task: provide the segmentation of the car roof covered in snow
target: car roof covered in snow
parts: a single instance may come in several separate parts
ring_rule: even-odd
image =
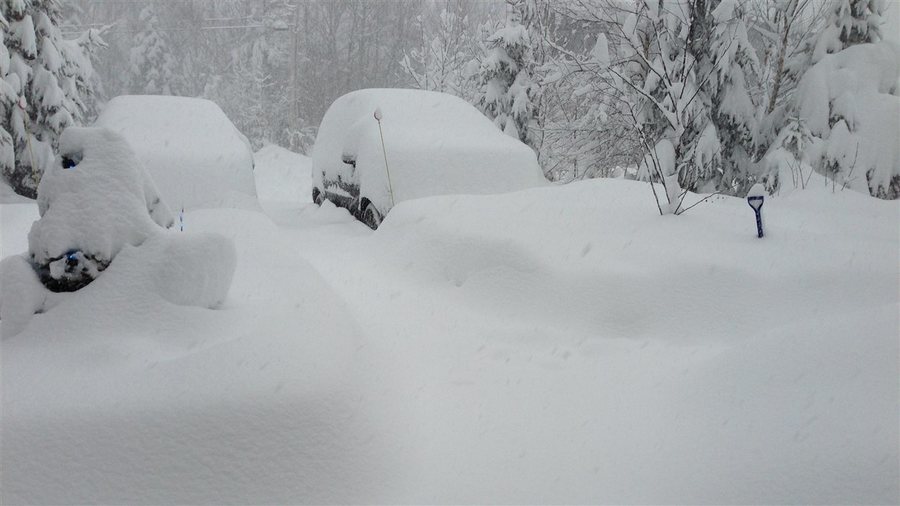
[[[172,209],[215,207],[257,207],[251,147],[246,137],[239,132],[218,105],[205,99],[165,96],[120,96],[110,100],[95,124],[111,129],[124,137],[147,168],[159,189],[161,197]]]

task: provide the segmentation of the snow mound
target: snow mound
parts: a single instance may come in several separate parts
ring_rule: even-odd
[[[24,256],[16,255],[5,258],[0,265],[0,276],[4,289],[0,297],[0,316],[3,338],[11,337],[22,331],[36,313],[54,314],[53,308],[63,300],[75,305],[81,304],[85,297],[96,297],[97,293],[123,294],[139,292],[155,296],[177,306],[217,307],[224,301],[230,287],[236,263],[236,252],[232,241],[219,234],[205,233],[181,233],[173,231],[162,231],[151,236],[138,247],[126,245],[100,277],[76,293],[60,294],[50,292],[40,282],[33,268]]]
[[[778,298],[794,295],[799,277],[807,284],[830,286],[816,296],[849,310],[899,302],[896,287],[898,265],[889,252],[898,245],[896,204],[869,199],[854,192],[831,193],[830,188],[796,193],[784,198],[767,198],[763,209],[767,226],[765,239],[757,239],[755,216],[745,199],[722,198],[700,204],[678,218],[660,218],[645,183],[614,180],[600,180],[491,196],[445,196],[409,201],[397,206],[374,235],[372,247],[421,276],[470,291],[470,300],[478,302],[485,291],[518,319],[530,320],[570,315],[570,323],[604,334],[604,325],[623,324],[622,314],[633,314],[630,324],[635,336],[652,330],[683,338],[706,335],[751,336],[762,313],[770,326],[797,321],[801,309]],[[712,287],[732,305],[754,309],[732,313],[720,328],[697,329],[694,322],[707,320],[708,306],[701,304],[702,292]],[[527,281],[528,285],[512,291],[517,297],[500,297],[501,288]],[[690,193],[683,205],[690,206],[700,196]],[[809,255],[827,243],[828,254]],[[811,305],[809,317],[825,307]],[[864,225],[857,222],[860,218],[872,221]],[[639,307],[655,308],[645,314]],[[846,275],[849,262],[854,275]],[[848,300],[845,293],[858,294]]]
[[[453,503],[868,503],[894,503],[898,496],[898,367],[897,312],[900,305],[897,205],[852,192],[807,191],[765,200],[766,238],[757,239],[754,214],[745,199],[724,197],[701,203],[683,215],[660,217],[646,184],[614,180],[595,180],[493,196],[443,196],[400,203],[366,241],[343,246],[366,251],[369,282],[345,274],[346,295],[391,351],[400,383],[411,386],[395,395],[422,400],[403,416],[416,421],[403,443],[412,448],[442,448],[445,457],[407,471],[412,487],[406,502],[441,500]],[[684,205],[692,205],[700,197],[689,193]]]
[[[170,232],[154,235],[138,248],[128,248],[120,254],[110,268],[109,275],[134,278],[133,285],[141,286],[175,305],[214,308],[224,301],[231,284],[236,264],[236,251],[232,241],[221,235],[210,233],[187,233]]]
[[[41,218],[32,225],[28,237],[31,260],[36,266],[49,269],[49,277],[56,281],[69,280],[76,283],[85,276],[94,279],[126,244],[139,245],[151,234],[160,230],[160,224],[169,225],[172,221],[172,215],[155,193],[155,187],[124,139],[110,130],[99,128],[69,128],[60,136],[60,152],[63,157],[46,170],[39,186],[37,203]],[[78,262],[74,270],[65,262]],[[73,167],[63,167],[74,163]]]
[[[380,419],[358,415],[358,349],[365,343],[347,308],[309,264],[297,256],[269,219],[259,213],[232,208],[188,212],[191,232],[168,231],[136,248],[126,247],[99,279],[34,319],[22,333],[2,342],[3,407],[1,411],[3,484],[0,490],[3,504],[126,503],[139,499],[153,504],[258,503],[360,503],[381,497],[376,491],[390,477],[383,458],[385,444],[371,438],[382,431]],[[172,304],[167,298],[196,280],[176,280],[193,269],[205,270],[207,280],[226,275],[221,240],[191,242],[193,231],[221,235],[233,242],[238,253],[232,286],[226,302],[214,310]],[[157,277],[174,281],[163,289]]]
[[[253,159],[250,144],[215,103],[204,99],[166,96],[120,96],[110,100],[97,120],[96,124],[116,131],[125,138],[146,166],[159,188],[163,200],[174,209],[186,208],[237,207],[254,209],[258,208],[253,172]]]
[[[254,154],[254,159],[256,164],[254,172],[257,192],[260,202],[290,202],[294,203],[311,201],[311,159],[306,156],[296,153],[275,145],[267,145]]]
[[[447,94],[429,91],[398,89],[368,89],[351,92],[337,99],[327,111],[320,126],[313,150],[313,186],[324,190],[323,178],[332,180],[345,171],[344,155],[355,155],[361,196],[368,198],[385,212],[391,208],[390,185],[396,202],[428,196],[452,194],[486,194],[508,192],[547,184],[533,151],[524,144],[504,134],[476,109],[460,98]],[[383,148],[378,124],[373,115],[377,108],[382,112]],[[392,182],[389,186],[385,164],[385,152]]]
[[[0,235],[0,259],[11,255],[26,253],[28,249],[28,232],[33,223],[40,218],[37,205],[33,200],[25,199],[25,202],[0,204]]]
[[[0,180],[0,204],[27,203],[32,201],[31,199],[17,194],[2,177]]]
[[[34,314],[44,309],[45,302],[50,292],[41,284],[31,265],[25,257],[20,255],[11,255],[0,261],[0,285],[4,289],[0,293],[0,336],[5,337],[17,334],[23,330]]]

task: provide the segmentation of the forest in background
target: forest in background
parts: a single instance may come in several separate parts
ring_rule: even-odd
[[[223,0],[14,0],[3,5],[4,42],[12,63],[1,65],[5,88],[3,173],[19,193],[32,194],[61,127],[89,121],[106,99],[121,94],[169,94],[208,98],[220,105],[256,148],[272,142],[302,153],[310,150],[319,120],[334,99],[351,90],[370,87],[412,87],[453,93],[476,105],[503,130],[533,147],[549,180],[566,181],[595,177],[633,177],[664,183],[659,212],[675,212],[686,190],[741,195],[754,183],[764,183],[771,192],[786,184],[801,187],[815,171],[829,177],[836,188],[854,188],[885,199],[900,196],[900,170],[896,145],[898,101],[898,46],[883,40],[885,0],[357,0],[353,1]],[[55,41],[60,62],[54,63],[43,40]],[[13,104],[24,95],[29,106],[25,115]],[[47,69],[53,79],[24,67]],[[44,92],[56,85],[61,93]]]

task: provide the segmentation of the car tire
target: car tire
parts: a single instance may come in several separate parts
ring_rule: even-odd
[[[365,207],[362,214],[362,222],[375,231],[380,225],[383,219],[381,214],[372,202],[368,202]]]

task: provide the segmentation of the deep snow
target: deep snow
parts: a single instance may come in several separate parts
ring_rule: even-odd
[[[682,216],[659,217],[646,183],[595,180],[498,196],[438,197],[400,203],[374,233],[331,204],[267,207],[273,220],[251,210],[206,210],[187,213],[191,230],[218,232],[234,239],[239,254],[234,283],[221,310],[177,307],[112,269],[66,303],[36,317],[21,335],[2,341],[2,502],[264,503],[269,502],[570,503],[895,503],[900,499],[898,461],[898,215],[896,205],[847,191],[803,190],[766,201],[767,238],[757,240],[752,211],[743,200],[722,197],[699,205]],[[3,205],[3,238],[27,230],[29,213]]]
[[[278,146],[270,144],[265,146],[254,154],[256,165],[254,172],[257,193],[262,204],[284,203],[295,207],[302,202],[308,202],[311,198],[311,159],[305,155],[299,154]]]

